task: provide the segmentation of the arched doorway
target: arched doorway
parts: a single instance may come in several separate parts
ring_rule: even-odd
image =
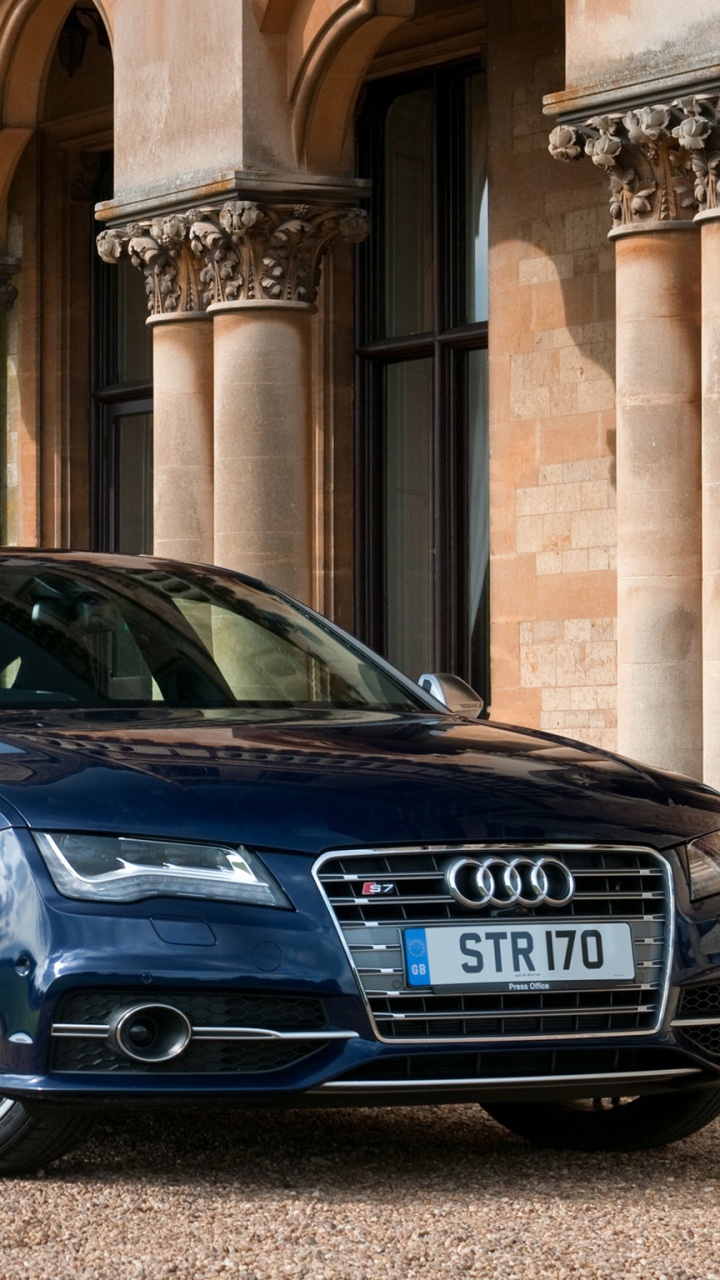
[[[107,287],[96,265],[94,204],[112,180],[113,112],[113,64],[110,38],[100,7],[86,0],[73,5],[52,0],[17,7],[18,31],[0,30],[0,62],[6,54],[5,113],[0,139],[22,131],[27,135],[7,196],[6,255],[20,266],[12,279],[18,295],[2,320],[0,468],[0,541],[9,545],[33,544],[82,547],[122,546],[122,520],[115,513],[118,486],[135,502],[136,484],[129,484],[118,409],[129,383],[143,382],[143,411],[149,408],[150,377],[149,344],[143,322],[142,283],[132,274],[129,303],[123,288],[130,271]],[[151,532],[144,529],[140,545],[126,538],[126,550],[144,550]],[[139,435],[148,435],[149,419]]]

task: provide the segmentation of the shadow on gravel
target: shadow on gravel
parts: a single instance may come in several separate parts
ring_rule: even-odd
[[[720,1119],[689,1140],[656,1151],[599,1155],[547,1151],[535,1148],[504,1130],[476,1106],[360,1110],[262,1111],[182,1110],[117,1114],[102,1117],[85,1143],[44,1175],[54,1181],[85,1182],[141,1181],[147,1186],[192,1182],[196,1189],[224,1186],[251,1199],[293,1195],[333,1201],[383,1200],[389,1194],[462,1194],[538,1198],[546,1178],[554,1196],[587,1201],[594,1190],[603,1195],[609,1186],[630,1186],[649,1191],[662,1182],[693,1180],[720,1187]]]

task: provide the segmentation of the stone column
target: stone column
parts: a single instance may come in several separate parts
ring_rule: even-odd
[[[311,469],[313,423],[313,317],[322,261],[339,237],[351,243],[363,240],[370,230],[366,214],[361,209],[316,203],[267,203],[237,199],[105,230],[98,238],[99,255],[112,264],[125,256],[144,273],[154,335],[155,411],[155,547],[158,554],[209,560],[262,577],[302,599],[310,600],[314,553]]]
[[[618,750],[625,755],[699,777],[702,772],[702,697],[701,552],[699,236],[692,223],[679,222],[664,229],[619,235],[616,244],[617,314],[618,720]]]
[[[720,209],[711,209],[700,214],[702,246],[702,390],[703,394],[702,459],[703,598],[704,753],[704,779],[714,787],[720,787]]]
[[[153,371],[154,393],[153,436],[154,553],[159,556],[212,564],[214,555],[213,446],[213,339],[212,322],[206,314],[182,313],[178,316],[162,315],[150,317],[148,322],[153,328]]]
[[[205,279],[214,329],[215,439],[215,558],[217,563],[255,575],[306,601],[311,601],[314,548],[312,465],[312,433],[314,428],[312,319],[322,259],[338,237],[353,242],[364,238],[369,228],[362,210],[315,204],[259,203],[238,200],[198,217],[192,230],[193,243],[206,262]]]
[[[559,124],[550,135],[550,151],[555,159],[573,162],[585,155],[608,176],[610,213],[616,249],[618,632],[618,744],[620,752],[665,768],[701,775],[703,754],[701,469],[700,464],[700,239],[694,223],[706,145],[717,119],[712,102],[689,97],[671,102]]]
[[[306,601],[311,600],[312,544],[311,434],[312,430],[311,326],[314,308],[302,303],[221,303],[213,307],[215,384],[215,562],[256,576]]]
[[[154,553],[160,556],[213,563],[213,399],[212,324],[207,314],[201,278],[202,264],[192,250],[190,235],[195,211],[132,223],[100,233],[97,249],[105,262],[115,263],[125,256],[144,274],[153,335],[153,437]]]

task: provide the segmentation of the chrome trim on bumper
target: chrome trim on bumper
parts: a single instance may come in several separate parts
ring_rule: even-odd
[[[324,1031],[303,1031],[284,1032],[263,1028],[192,1026],[192,1040],[265,1041],[296,1041],[303,1042],[314,1041],[323,1042],[337,1040],[345,1041],[358,1038],[360,1033],[353,1031],[332,1030]],[[109,1032],[109,1024],[81,1024],[59,1023],[52,1026],[51,1035],[57,1038],[106,1038]]]
[[[679,1018],[672,1021],[670,1025],[674,1029],[683,1029],[683,1027],[720,1025],[720,1016],[709,1016],[703,1017],[699,1017]]]
[[[672,1078],[691,1075],[704,1075],[702,1068],[680,1068],[655,1071],[639,1071],[620,1073],[616,1076],[605,1074],[571,1074],[548,1077],[527,1076],[485,1077],[461,1077],[449,1079],[432,1078],[413,1080],[400,1080],[396,1079],[359,1081],[329,1081],[307,1092],[314,1093],[328,1090],[353,1092],[379,1090],[417,1090],[426,1088],[463,1087],[482,1085],[504,1086],[509,1085],[534,1085],[542,1088],[558,1084],[600,1082],[615,1086],[620,1081]]]

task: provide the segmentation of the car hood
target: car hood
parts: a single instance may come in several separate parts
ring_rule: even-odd
[[[0,803],[10,823],[20,820],[37,829],[108,832],[242,843],[250,846],[315,853],[328,848],[449,841],[553,840],[636,841],[662,847],[720,828],[720,795],[701,784],[641,767],[590,747],[533,731],[458,720],[452,716],[347,714],[247,722],[221,713],[154,712],[48,715],[39,723],[24,715],[8,716],[0,746]]]

